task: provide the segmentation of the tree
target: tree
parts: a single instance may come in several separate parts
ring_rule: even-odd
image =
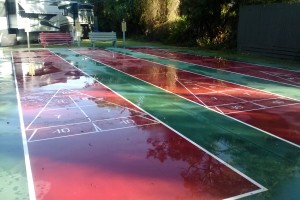
[[[237,24],[238,8],[239,5],[235,2],[231,0],[181,0],[180,9],[181,15],[186,16],[189,26],[190,38],[197,41],[199,45],[204,45],[219,44],[231,39],[232,31],[233,33],[236,29]]]
[[[103,1],[95,0],[90,0],[89,2],[95,5],[94,12],[96,17],[97,15],[99,22],[99,27],[100,31],[112,31],[121,32],[121,23],[123,19],[127,21],[128,33],[141,34],[139,23],[139,21],[141,14],[141,9],[139,5],[139,0],[107,0]]]
[[[95,6],[94,13],[98,18],[100,31],[112,31],[121,32],[121,23],[124,18],[127,23],[128,35],[141,35],[152,40],[158,40],[175,44],[190,44],[213,47],[235,47],[236,43],[238,19],[239,15],[239,9],[240,5],[256,4],[277,3],[283,2],[288,3],[293,3],[300,2],[300,0],[88,0]]]

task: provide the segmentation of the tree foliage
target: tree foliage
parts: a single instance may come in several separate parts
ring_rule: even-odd
[[[88,2],[94,4],[94,13],[98,20],[99,31],[114,31],[121,32],[121,21],[126,20],[128,28],[133,34],[141,34],[140,29],[140,17],[142,14],[142,9],[140,6],[139,0],[89,0]]]
[[[238,7],[238,3],[231,0],[181,0],[180,9],[182,15],[186,16],[189,23],[189,38],[196,41],[200,45],[217,45],[221,43],[228,42],[231,38],[235,31],[237,26]]]
[[[150,35],[157,29],[163,25],[173,21],[178,17],[178,8],[180,1],[181,0],[141,0],[141,6],[143,9],[143,11],[140,19],[144,29],[144,34],[149,36]]]
[[[214,47],[234,47],[236,39],[239,9],[240,5],[279,3],[298,3],[300,0],[89,0],[89,2],[95,5],[95,14],[98,18],[100,31],[114,31],[121,32],[121,23],[124,18],[127,22],[128,32],[129,35],[139,35],[149,39],[178,44],[189,44]]]

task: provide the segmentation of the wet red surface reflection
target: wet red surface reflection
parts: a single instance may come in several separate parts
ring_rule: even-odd
[[[287,98],[274,94],[250,88],[220,80],[184,71],[168,66],[164,66],[159,64],[120,54],[102,50],[88,51],[90,50],[77,50],[78,53],[88,56],[107,65],[164,89],[179,95],[218,112],[227,115],[258,128],[294,144],[300,145],[300,136],[299,132],[300,128],[299,120],[300,101]],[[181,54],[184,58],[191,59],[196,56],[185,54]],[[154,54],[152,50],[145,49],[145,53],[149,51]],[[179,55],[174,53],[174,58]],[[164,55],[169,55],[167,51]],[[271,125],[276,123],[276,126]]]
[[[287,84],[296,86],[300,86],[300,72],[287,70],[283,69],[268,67],[246,63],[238,62],[215,58],[209,57],[205,57],[177,52],[174,52],[160,49],[148,48],[131,48],[132,50],[162,57],[172,59],[186,62],[203,66],[214,68],[237,73],[244,74],[256,77],[262,78]]]
[[[20,61],[20,53],[14,53],[15,64],[26,132],[37,200],[80,200],[85,199],[92,200],[107,199],[111,200],[130,199],[156,200],[179,199],[185,200],[200,199],[210,200],[227,198],[245,194],[261,189],[252,182],[198,147],[193,145],[149,115],[145,113],[91,78],[84,76],[73,67],[62,60],[56,59],[51,63],[58,71],[41,74],[27,74],[28,70]],[[38,57],[49,56],[48,51],[37,51],[27,56]],[[67,71],[71,72],[77,76],[66,76]]]

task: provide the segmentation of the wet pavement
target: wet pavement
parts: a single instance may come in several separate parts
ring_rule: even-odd
[[[260,78],[289,85],[296,86],[300,87],[300,72],[295,70],[284,69],[276,67],[267,66],[240,62],[227,60],[220,58],[205,57],[178,52],[171,51],[153,48],[131,48],[131,50],[161,57],[176,60],[199,65],[204,67],[208,67],[231,72],[237,73]]]
[[[168,91],[190,100],[212,110],[226,115],[244,123],[248,124],[261,130],[292,143],[299,147],[300,141],[300,124],[298,123],[300,118],[300,101],[293,99],[251,88],[206,76],[200,75],[193,73],[147,61],[133,58],[129,56],[103,50],[93,51],[78,50],[75,52],[85,55],[116,69]]]
[[[288,113],[298,110],[298,100],[273,93],[266,93],[240,85],[232,91],[236,84],[223,81],[212,81],[213,79],[189,73],[115,53],[99,50],[79,50],[54,49],[50,50],[14,51],[2,55],[0,81],[8,84],[1,88],[1,128],[6,131],[1,132],[0,155],[6,162],[0,164],[0,191],[0,196],[9,199],[28,199],[32,200],[75,199],[180,199],[184,200],[203,199],[297,199],[299,195],[300,173],[300,147],[227,117],[223,113],[233,116],[238,113],[244,118],[254,119],[257,115],[275,120],[274,116],[283,116],[288,124],[276,123],[275,130],[285,129],[295,122],[295,131],[299,130],[296,123],[298,117]],[[274,99],[283,102],[288,109],[277,109],[272,103]],[[248,102],[254,104],[236,112],[233,107],[225,107],[229,104],[238,108]],[[22,151],[27,149],[29,153],[27,162]],[[267,107],[273,107],[268,112],[270,116],[265,115]],[[207,101],[202,95],[212,94]],[[297,144],[298,135],[294,133],[296,139],[291,141]],[[22,134],[27,146],[22,146]],[[248,92],[256,99],[249,98]],[[21,107],[18,111],[18,102]]]
[[[21,133],[17,97],[14,74],[13,73],[11,58],[11,52],[0,50],[0,199],[29,199],[28,191],[24,155]]]

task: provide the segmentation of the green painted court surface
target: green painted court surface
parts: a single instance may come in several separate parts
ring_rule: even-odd
[[[100,91],[109,90],[106,95],[111,97],[112,91],[117,93],[113,104],[121,104],[123,97],[129,104],[125,106],[138,112],[143,112],[147,119],[166,127],[174,134],[197,149],[207,153],[249,181],[248,185],[254,189],[238,195],[225,196],[229,199],[300,199],[300,150],[299,109],[300,91],[299,86],[283,83],[245,74],[226,71],[169,58],[160,57],[132,50],[111,48],[107,50],[75,49],[63,49],[35,50],[31,52],[13,51],[1,51],[0,74],[0,179],[0,200],[21,199],[37,200],[56,198],[49,195],[56,185],[62,184],[64,172],[57,169],[66,170],[65,166],[51,164],[50,159],[72,160],[69,170],[75,175],[77,169],[79,174],[81,166],[73,154],[84,150],[79,148],[71,154],[67,154],[68,145],[79,145],[84,136],[63,135],[68,139],[45,133],[39,133],[44,127],[35,129],[37,133],[31,134],[28,124],[33,127],[42,124],[38,120],[51,111],[52,100],[59,98],[60,91],[71,91],[70,99],[78,104],[79,99],[95,98],[98,91],[94,93],[83,90],[82,83],[92,81]],[[238,91],[245,90],[252,92],[257,99],[259,95],[272,95],[271,99],[286,103],[275,107],[270,102],[262,104],[260,99],[233,102],[237,109],[248,102],[261,108],[243,110],[238,113],[225,112],[227,104],[232,104],[225,98],[230,94],[224,92],[219,83],[228,90]],[[175,149],[186,151],[166,139],[159,141],[147,140],[157,151],[149,155],[159,160],[162,166],[167,166],[169,162],[188,160]],[[234,184],[228,181],[236,178],[220,179],[208,179],[219,183],[207,182],[196,173],[194,181],[185,182],[194,184],[183,188],[192,188],[195,196],[186,196],[181,199],[206,199],[203,185],[218,185],[218,192],[224,186]],[[137,190],[116,187],[116,183],[108,179],[105,192],[99,187],[82,193],[91,194],[91,199],[97,199],[92,193],[101,193],[105,196],[115,200],[111,194],[119,192],[128,195],[128,199],[135,199]],[[24,74],[29,64],[48,63],[47,70],[31,76]],[[106,148],[117,151],[126,143],[121,130],[120,137],[114,136],[111,145],[120,145]],[[26,110],[33,98],[40,99],[42,109],[33,112]],[[106,158],[114,164],[115,160],[103,157],[96,157],[92,152],[88,158],[104,163]],[[140,171],[138,167],[128,173],[133,177],[128,176],[128,185]],[[100,133],[89,146],[103,145]],[[287,70],[297,78],[299,71],[287,69],[282,65],[279,69]],[[152,199],[175,199],[170,193],[163,197],[157,196]],[[87,168],[95,163],[79,156],[78,160],[87,162]],[[224,99],[222,104],[211,104],[216,97]],[[205,90],[214,89],[204,95],[213,94],[208,101],[203,96]],[[43,92],[52,97],[43,101]],[[67,170],[65,176],[70,178],[72,186],[76,179],[68,176]],[[76,198],[66,195],[64,199],[80,199],[74,194]],[[210,199],[225,199],[211,194]],[[103,128],[99,122],[96,127],[96,132]],[[53,167],[47,176],[43,170]],[[86,180],[96,175],[97,170],[94,174],[88,174]],[[207,170],[205,176],[217,172]],[[73,194],[75,189],[69,188],[67,193]],[[176,79],[167,77],[171,74],[176,74]],[[58,132],[70,132],[61,127]],[[57,147],[60,154],[51,153]],[[279,67],[266,66],[275,71]],[[175,80],[172,88],[168,80]],[[93,113],[86,115],[93,121]],[[238,92],[229,96],[237,98]],[[77,107],[84,111],[86,105]],[[145,127],[149,122],[140,122]],[[81,186],[74,186],[79,192]],[[140,163],[147,161],[144,156]],[[32,142],[32,140],[48,140],[44,141]],[[55,74],[66,69],[62,74]],[[282,118],[271,118],[278,115]],[[191,158],[198,154],[190,154]],[[167,183],[175,183],[169,179]],[[153,189],[152,193],[160,193]],[[196,80],[198,84],[191,85]],[[40,162],[48,163],[43,166]],[[71,111],[70,118],[74,117]],[[103,151],[107,149],[98,147]],[[51,143],[52,147],[46,148]],[[85,110],[85,114],[91,110]],[[81,177],[80,181],[86,181]],[[118,126],[113,125],[115,130]],[[196,168],[190,167],[191,171]]]

